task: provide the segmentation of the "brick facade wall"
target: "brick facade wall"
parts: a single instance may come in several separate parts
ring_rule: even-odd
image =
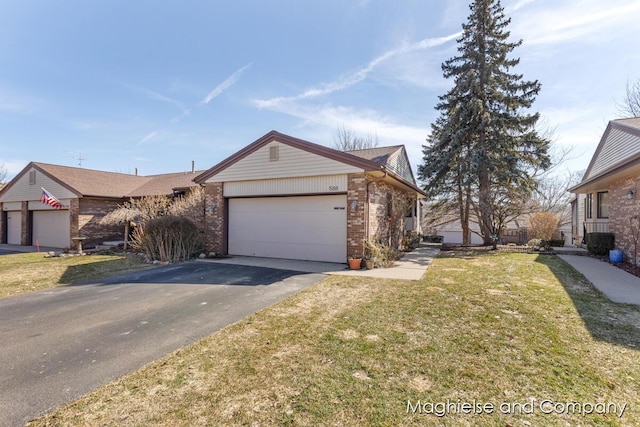
[[[8,215],[4,212],[3,207],[4,207],[2,202],[0,202],[0,244],[3,244],[7,242],[7,225],[5,224],[6,220],[6,215]]]
[[[388,202],[391,195],[389,185],[375,181],[370,183],[369,188],[369,211],[368,215],[369,221],[369,238],[376,241],[387,242],[389,238],[389,213]]]
[[[640,222],[640,193],[636,190],[640,189],[640,174],[617,181],[610,185],[609,190],[609,229],[615,236],[615,247],[624,251],[625,260],[633,261],[635,249],[635,239],[640,240],[640,235],[638,229]],[[636,264],[640,263],[640,242],[639,240],[638,251],[636,255]],[[630,200],[626,194],[633,188],[636,192]]]
[[[32,231],[30,226],[28,205],[28,201],[22,201],[21,204],[21,245],[27,246],[32,245]]]
[[[365,219],[367,180],[364,173],[348,174],[347,197],[347,257],[363,257],[363,240],[366,239],[366,223]]]
[[[227,212],[226,201],[223,194],[223,183],[211,183],[206,185],[205,194],[204,221],[205,245],[208,250],[220,254],[227,254],[227,222],[225,216]],[[214,204],[216,209],[211,209]]]
[[[124,239],[124,225],[103,225],[98,222],[110,212],[116,209],[123,202],[120,200],[112,200],[88,198],[72,199],[70,207],[71,211],[71,237],[83,236],[87,239],[83,242],[83,247],[91,247],[106,241],[118,241]]]

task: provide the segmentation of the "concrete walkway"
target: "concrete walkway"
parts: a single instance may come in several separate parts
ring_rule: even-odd
[[[640,278],[601,260],[587,256],[573,255],[558,255],[559,258],[565,261],[592,283],[596,288],[602,292],[612,301],[618,303],[640,305]]]
[[[440,252],[440,245],[422,245],[411,252],[407,253],[390,268],[377,268],[369,270],[364,269],[358,270],[349,270],[347,264],[284,259],[238,256],[232,256],[228,258],[214,259],[204,259],[199,261],[270,268],[311,273],[320,273],[334,275],[355,276],[381,278],[405,280],[420,280],[432,261]]]

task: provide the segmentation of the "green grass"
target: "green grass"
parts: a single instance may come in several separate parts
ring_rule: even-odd
[[[447,253],[435,260],[422,280],[413,282],[334,276],[309,289],[118,380],[38,420],[32,425],[296,425],[451,426],[596,425],[611,426],[640,424],[638,380],[640,376],[640,307],[610,303],[578,274],[556,257],[501,253],[479,254]],[[555,402],[628,404],[622,419],[613,414],[543,413],[539,405],[545,399]],[[422,410],[448,401],[458,405],[467,402],[494,406],[492,414],[477,415],[460,413],[451,408],[443,417],[411,410],[420,402]]]
[[[12,296],[69,284],[99,279],[114,275],[147,268],[140,257],[133,255],[93,255],[45,258],[43,253],[26,253],[0,256],[0,297]]]

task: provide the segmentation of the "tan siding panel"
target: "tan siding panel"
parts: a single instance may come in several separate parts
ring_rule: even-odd
[[[9,211],[7,214],[7,243],[10,244],[21,245],[21,226],[22,222],[21,215],[21,211]]]
[[[362,169],[333,160],[277,142],[272,142],[243,158],[211,178],[206,182],[218,182],[239,181],[294,177],[341,174],[362,172]],[[270,162],[270,150],[272,146],[278,146],[278,160]]]
[[[5,202],[3,205],[3,210],[6,211],[20,211],[22,208],[22,203],[20,202]]]
[[[75,194],[47,176],[36,170],[36,180],[35,184],[29,184],[29,171],[22,176],[18,181],[13,184],[0,200],[2,202],[35,201],[40,200],[41,194],[41,187],[43,187],[50,193],[60,200],[78,197]]]
[[[597,175],[618,163],[640,152],[640,138],[617,129],[612,129],[592,167],[589,176],[585,180]]]
[[[60,210],[58,211],[36,211],[33,215],[33,244],[38,244],[41,246],[47,246],[59,248],[70,247],[70,219],[68,210]]]
[[[343,193],[347,191],[347,175],[331,175],[327,176],[306,177],[277,179],[224,182],[224,197],[230,197],[273,195],[306,194],[325,193]]]

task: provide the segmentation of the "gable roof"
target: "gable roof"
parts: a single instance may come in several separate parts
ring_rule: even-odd
[[[409,182],[416,183],[404,145],[395,145],[397,146],[380,147],[376,147],[364,149],[347,151],[347,153],[360,157],[368,159],[385,166],[399,175]]]
[[[606,128],[581,182],[568,190],[575,192],[594,189],[598,185],[604,185],[620,174],[633,168],[640,167],[640,118],[630,118],[610,121]]]
[[[228,168],[237,162],[272,142],[276,141],[304,151],[356,167],[368,172],[381,172],[386,173],[410,188],[426,196],[424,192],[418,188],[412,176],[408,179],[399,174],[386,164],[400,149],[404,150],[404,146],[386,147],[376,148],[369,152],[356,153],[363,150],[358,150],[351,152],[340,151],[284,134],[273,130],[198,176],[193,180],[197,183],[202,184],[212,177]]]
[[[318,155],[366,170],[382,170],[382,165],[376,163],[372,161],[365,159],[304,140],[280,133],[273,130],[214,166],[193,180],[198,183],[203,183],[208,179],[222,171],[252,153],[272,142],[275,141]]]
[[[0,190],[0,195],[9,190],[9,188],[30,170],[34,169],[39,171],[80,197],[96,197],[117,198],[134,197],[152,195],[171,195],[174,189],[181,189],[196,186],[192,179],[197,174],[193,173],[177,173],[147,176],[142,176],[65,166],[36,162],[30,162],[13,180]]]

